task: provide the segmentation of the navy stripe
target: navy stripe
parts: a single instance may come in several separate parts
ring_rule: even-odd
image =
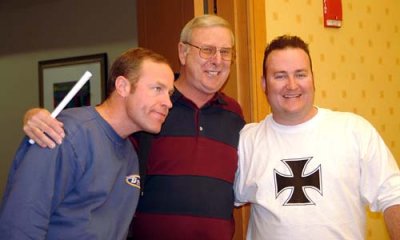
[[[145,193],[140,199],[137,211],[146,213],[150,213],[199,216],[214,218],[231,219],[233,212],[233,193],[232,184],[221,180],[203,177],[193,176],[148,176],[146,183]]]
[[[240,113],[235,112],[235,109],[229,110],[230,105],[219,105],[211,107],[195,108],[188,102],[178,102],[174,102],[175,106],[171,109],[169,114],[165,121],[160,133],[155,137],[174,136],[180,136],[178,137],[188,136],[192,137],[196,136],[200,136],[212,139],[216,141],[221,142],[236,148],[238,144],[239,132],[241,130],[245,123]],[[197,121],[190,120],[195,118]]]
[[[167,215],[149,214],[136,212],[136,217],[133,218],[133,222],[131,226],[131,238],[137,240],[232,240],[234,233],[234,223],[233,219],[226,220],[224,219],[197,217],[177,215]]]

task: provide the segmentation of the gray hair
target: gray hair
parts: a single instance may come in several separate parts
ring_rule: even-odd
[[[227,28],[230,32],[231,34],[232,44],[233,47],[234,43],[234,35],[231,26],[228,21],[221,17],[214,15],[203,15],[194,18],[187,23],[182,30],[180,36],[180,41],[183,42],[189,42],[191,41],[192,33],[193,29],[198,28],[200,28],[215,27],[215,26]]]

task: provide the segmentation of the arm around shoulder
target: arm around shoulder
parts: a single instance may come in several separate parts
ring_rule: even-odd
[[[63,123],[55,119],[51,116],[50,112],[45,109],[39,108],[32,108],[25,113],[24,118],[24,123],[23,130],[27,136],[36,142],[39,146],[44,147],[55,148],[56,143],[61,144],[62,140],[65,135],[63,128]]]

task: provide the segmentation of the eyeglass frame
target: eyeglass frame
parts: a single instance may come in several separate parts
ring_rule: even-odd
[[[199,56],[202,58],[207,60],[213,57],[214,57],[217,53],[218,50],[220,54],[222,60],[227,61],[233,61],[235,57],[235,53],[234,48],[227,48],[221,47],[223,48],[218,48],[214,46],[208,46],[200,47],[202,46],[197,46],[189,42],[185,41],[182,42],[182,43],[190,46],[199,49]],[[231,54],[230,59],[225,59],[224,55],[221,52],[221,50],[230,50],[231,52]],[[204,56],[204,54],[208,55],[206,54],[208,53],[204,53],[204,49],[212,49],[212,53],[207,57]],[[203,57],[202,55],[203,53]]]

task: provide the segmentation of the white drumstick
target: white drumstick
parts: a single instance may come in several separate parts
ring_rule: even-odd
[[[51,117],[55,118],[65,107],[72,99],[77,93],[85,84],[92,76],[92,74],[88,71],[86,71],[82,77],[80,79],[73,87],[63,99],[56,108],[51,114]],[[30,139],[29,142],[29,143],[33,144],[35,143],[34,140]]]

